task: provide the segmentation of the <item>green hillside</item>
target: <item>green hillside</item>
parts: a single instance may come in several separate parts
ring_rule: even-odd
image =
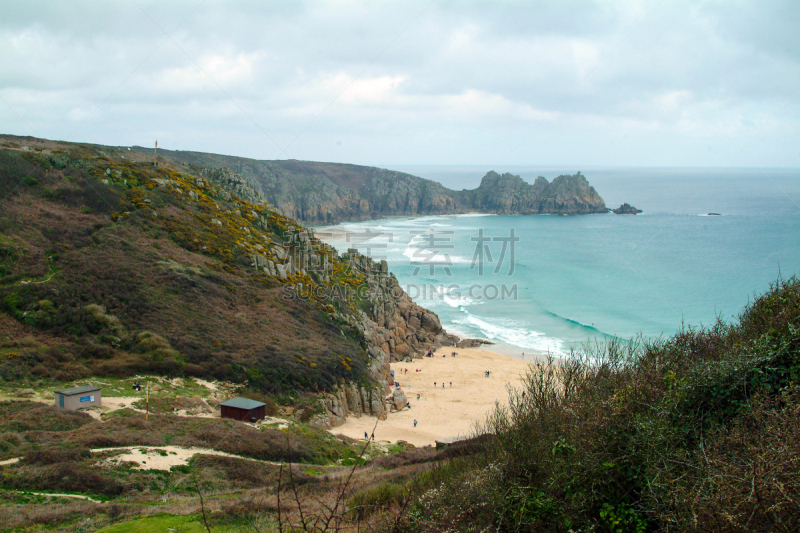
[[[49,148],[22,149],[23,144],[6,140],[0,152],[0,326],[3,358],[0,364],[0,380],[49,379],[60,383],[94,375],[127,376],[139,373],[197,376],[247,383],[256,389],[275,394],[296,390],[327,391],[342,381],[368,383],[375,380],[367,372],[370,363],[363,334],[353,327],[351,319],[363,303],[351,298],[330,298],[368,282],[364,271],[352,268],[335,251],[303,233],[303,228],[267,205],[244,201],[195,167],[163,164],[156,168],[126,151],[107,147],[55,143]],[[279,264],[281,254],[325,267],[285,268],[285,276],[273,275],[264,266],[268,260]],[[289,298],[281,292],[288,283],[312,289],[307,298]],[[36,347],[24,346],[23,338],[32,338]]]

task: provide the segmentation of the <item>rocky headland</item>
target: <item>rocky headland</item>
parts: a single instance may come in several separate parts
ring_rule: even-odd
[[[196,152],[160,150],[159,154],[166,158],[200,167],[223,168],[249,179],[262,198],[277,208],[283,215],[311,225],[328,225],[348,221],[360,221],[392,216],[460,214],[473,212],[516,215],[543,214],[575,215],[608,212],[605,202],[581,173],[557,176],[552,182],[540,176],[531,185],[517,175],[489,171],[476,189],[457,191],[449,189],[436,182],[405,173],[380,168],[346,164],[285,160],[268,161]]]

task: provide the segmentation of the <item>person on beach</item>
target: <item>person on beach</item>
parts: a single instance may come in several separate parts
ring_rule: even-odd
[[[416,427],[418,423],[416,419],[414,419],[413,424],[414,427]]]
[[[420,400],[420,394],[417,394],[417,400]]]
[[[365,440],[369,440],[369,436],[367,432],[365,430]]]
[[[450,386],[451,388],[452,386],[452,382],[449,382]]]
[[[444,389],[445,387],[445,383],[443,381],[442,385]]]
[[[436,387],[437,386],[437,382],[434,382],[434,386]]]

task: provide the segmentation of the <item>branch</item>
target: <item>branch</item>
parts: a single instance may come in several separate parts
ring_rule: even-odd
[[[202,516],[205,527],[208,533],[212,533],[208,523],[204,506],[204,501],[203,496],[198,483],[196,479],[194,481],[195,486],[200,498]]]

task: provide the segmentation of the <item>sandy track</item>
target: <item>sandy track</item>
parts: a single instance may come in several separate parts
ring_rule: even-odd
[[[411,408],[389,414],[386,421],[376,421],[374,417],[349,418],[344,425],[331,429],[331,433],[361,439],[375,427],[375,439],[393,441],[404,440],[417,446],[432,445],[438,439],[469,435],[476,421],[482,420],[495,407],[495,401],[505,405],[508,400],[507,386],[519,386],[521,378],[528,369],[530,362],[514,359],[482,348],[462,349],[445,347],[438,350],[439,355],[432,358],[415,359],[412,363],[394,363],[390,366],[395,372],[395,377],[411,404]],[[453,351],[459,352],[455,358],[449,354]],[[415,419],[419,422],[416,428],[412,423]],[[485,377],[486,370],[490,370],[490,377]]]
[[[92,449],[91,453],[97,453],[119,451],[124,451],[125,453],[115,455],[98,463],[98,466],[102,466],[124,462],[134,462],[138,464],[137,469],[144,470],[168,470],[173,466],[186,465],[193,456],[198,454],[230,457],[268,464],[280,464],[240,456],[207,448],[193,447],[163,446],[124,446],[126,447],[102,448]]]
[[[79,499],[85,500],[96,503],[104,503],[100,500],[97,500],[85,495],[76,494],[56,493],[30,492],[26,491],[16,491],[21,493],[28,494],[43,496],[52,497],[57,497]]]

